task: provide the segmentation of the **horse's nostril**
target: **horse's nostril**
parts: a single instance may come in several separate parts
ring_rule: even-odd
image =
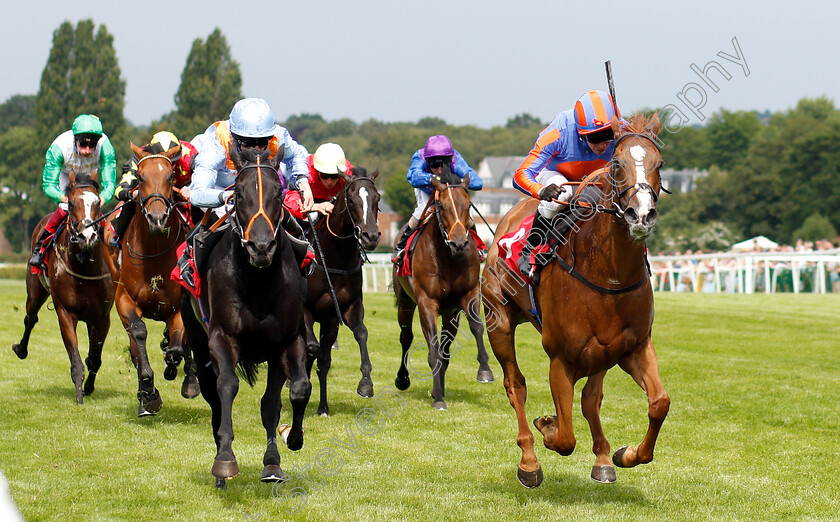
[[[629,222],[637,222],[638,220],[638,215],[636,211],[636,210],[631,207],[625,210],[625,219]]]
[[[655,209],[651,209],[645,217],[644,220],[645,225],[649,225],[648,226],[652,225],[656,223],[658,218],[658,213]]]

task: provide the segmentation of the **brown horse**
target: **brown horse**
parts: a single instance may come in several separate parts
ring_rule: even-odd
[[[378,243],[381,235],[378,229],[377,220],[380,195],[374,183],[378,170],[369,175],[364,167],[353,167],[351,176],[339,173],[345,185],[336,196],[332,213],[318,221],[307,233],[310,243],[316,246],[316,269],[307,281],[308,290],[304,314],[307,336],[307,365],[310,372],[313,362],[317,357],[320,389],[319,415],[329,415],[329,406],[327,400],[327,377],[331,364],[331,351],[338,334],[339,318],[330,287],[332,285],[343,321],[352,331],[359,346],[362,377],[357,388],[358,395],[369,398],[374,394],[371,372],[372,368],[367,347],[368,332],[364,322],[364,310],[362,288],[362,250],[373,250]],[[320,344],[314,334],[314,322],[320,323]]]
[[[177,262],[177,247],[184,239],[188,224],[173,202],[174,175],[171,159],[180,149],[176,146],[162,154],[151,154],[131,143],[131,147],[137,158],[138,198],[137,202],[142,212],[134,215],[125,234],[119,278],[115,294],[115,301],[118,313],[129,338],[132,361],[138,372],[138,416],[154,414],[160,410],[163,401],[154,385],[154,373],[150,365],[146,347],[147,330],[143,317],[166,322],[169,335],[169,344],[165,357],[166,365],[165,377],[171,381],[177,374],[177,367],[182,357],[185,361],[185,375],[181,392],[185,398],[195,398],[200,392],[195,374],[196,370],[188,349],[184,347],[185,335],[180,311],[181,295],[180,285],[168,277]]]
[[[430,203],[433,216],[415,238],[416,245],[411,261],[412,275],[408,277],[397,276],[396,268],[393,273],[403,358],[394,383],[402,391],[411,386],[408,365],[419,379],[433,378],[432,396],[434,408],[445,409],[445,373],[451,357],[450,348],[457,335],[460,315],[466,313],[470,330],[477,343],[479,368],[476,379],[480,382],[493,382],[493,377],[483,339],[484,326],[479,313],[479,273],[480,263],[478,249],[467,228],[471,204],[468,192],[469,176],[460,181],[445,164],[441,176],[432,176],[434,196]],[[412,326],[414,311],[419,306],[421,326],[428,348],[428,362],[433,374],[417,374],[410,358],[417,347],[412,347],[413,335]],[[442,315],[441,336],[438,340],[437,316]]]
[[[488,335],[493,350],[504,371],[504,385],[518,421],[517,443],[523,451],[517,478],[527,487],[537,487],[542,481],[542,470],[533,449],[534,439],[525,415],[526,385],[516,359],[514,336],[517,324],[530,320],[542,334],[542,344],[550,360],[549,380],[557,414],[533,420],[547,448],[568,456],[576,447],[571,414],[575,381],[587,377],[581,399],[582,413],[589,423],[596,460],[590,477],[599,482],[615,482],[615,469],[610,461],[610,448],[599,419],[605,373],[617,363],[648,394],[649,429],[639,447],[623,447],[613,454],[612,463],[623,468],[651,462],[657,437],[671,402],[661,383],[651,333],[654,314],[653,295],[645,259],[645,242],[657,221],[656,205],[660,188],[661,155],[655,142],[660,120],[637,115],[622,129],[614,119],[615,149],[612,164],[590,176],[601,181],[598,206],[561,238],[557,261],[545,266],[534,296],[543,324],[532,312],[528,289],[520,276],[507,269],[499,256],[499,237],[518,228],[523,218],[534,214],[538,201],[528,199],[512,208],[499,224],[496,240],[487,258],[482,291]]]
[[[303,298],[306,294],[306,285],[294,256],[289,238],[282,226],[283,206],[283,187],[277,170],[284,154],[283,146],[269,161],[269,151],[242,150],[241,156],[232,145],[228,151],[238,173],[234,186],[233,211],[228,218],[230,225],[209,254],[206,273],[202,274],[200,301],[196,301],[187,291],[182,292],[182,315],[198,369],[198,378],[202,394],[212,409],[212,426],[217,452],[212,469],[218,487],[225,487],[226,479],[236,477],[240,470],[233,451],[232,406],[239,387],[237,369],[252,386],[255,381],[258,364],[267,362],[267,384],[261,403],[261,415],[267,438],[261,481],[285,481],[277,445],[277,430],[281,407],[281,393],[285,381],[289,381],[289,397],[292,409],[292,427],[284,432],[284,441],[290,450],[299,450],[303,444],[302,421],[311,392],[311,385],[306,370],[306,356],[303,338]]]
[[[90,176],[76,177],[72,171],[66,191],[68,199],[68,216],[52,243],[47,273],[39,275],[28,272],[26,279],[27,291],[25,329],[21,341],[11,347],[20,359],[26,359],[31,332],[38,319],[38,312],[48,297],[52,298],[59,323],[62,338],[71,363],[71,378],[75,387],[77,404],[83,404],[83,395],[89,395],[93,392],[96,375],[101,365],[101,351],[110,327],[110,311],[114,301],[114,286],[111,269],[102,237],[102,223],[99,194],[100,190],[94,171]],[[86,360],[88,376],[84,382],[84,367],[79,352],[76,328],[79,321],[85,322],[88,330],[89,350]],[[50,216],[46,216],[40,222],[32,236],[32,248]]]

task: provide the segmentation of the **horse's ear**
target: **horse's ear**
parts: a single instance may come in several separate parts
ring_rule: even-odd
[[[469,186],[470,177],[469,173],[466,173],[463,178],[461,184],[463,187],[468,188]]]
[[[239,153],[236,148],[235,144],[231,141],[228,146],[228,155],[233,163],[236,170],[239,171],[244,166],[243,161]]]
[[[651,117],[648,121],[647,127],[654,136],[658,136],[660,129],[661,123],[658,114],[657,110]]]
[[[269,165],[279,171],[280,167],[280,163],[281,163],[285,155],[285,144],[281,144],[278,148],[277,152],[274,157],[269,160]]]
[[[74,169],[69,172],[69,185],[75,185],[76,181],[76,177]]]
[[[98,183],[98,172],[96,168],[92,166],[90,173],[90,180]]]
[[[148,155],[148,153],[141,148],[137,146],[132,142],[130,140],[130,145],[131,149],[138,159]]]
[[[163,153],[163,155],[170,159],[174,157],[179,151],[180,151],[181,147],[179,143]]]
[[[436,190],[441,191],[445,189],[447,185],[443,181],[441,177],[433,173],[430,178],[431,184]]]
[[[370,178],[373,180],[374,180],[378,177],[379,173],[378,167],[370,174]]]
[[[618,118],[614,113],[611,122],[611,129],[613,133],[614,136],[617,137],[619,133],[620,129],[620,122]]]
[[[339,170],[338,172],[340,179],[342,179],[345,183],[349,183],[351,181],[351,177],[345,172],[343,172]]]

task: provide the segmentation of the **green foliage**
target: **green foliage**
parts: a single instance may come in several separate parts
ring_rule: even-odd
[[[213,122],[226,119],[236,101],[242,98],[242,81],[238,63],[232,59],[230,48],[220,29],[216,28],[203,43],[200,38],[194,41],[181,76],[181,83],[175,97],[175,101],[177,108],[171,130],[178,136],[184,136],[188,139],[204,130]]]
[[[828,218],[818,213],[812,215],[805,219],[800,228],[795,231],[794,237],[798,239],[802,239],[806,241],[829,240],[833,241],[837,238],[838,234],[836,229]]]
[[[94,36],[94,24],[92,20],[81,20],[74,29],[70,22],[66,21],[54,32],[53,43],[48,61],[42,73],[40,87],[35,104],[35,111],[39,139],[44,150],[57,135],[69,129],[77,114],[88,113],[97,115],[102,121],[105,133],[111,135],[118,133],[126,123],[123,114],[125,89],[113,44],[113,37],[102,24]]]
[[[19,126],[34,127],[36,122],[34,109],[36,97],[33,95],[23,95],[20,94],[12,96],[0,106],[0,134],[13,127]]]
[[[13,250],[17,252],[29,250],[31,234],[37,223],[47,212],[54,210],[54,205],[44,196],[41,185],[41,173],[44,161],[44,151],[40,146],[34,127],[15,127],[0,135],[0,186],[5,188],[0,194],[0,218],[5,236],[9,240]]]
[[[529,128],[529,129],[545,127],[546,123],[528,113],[523,113],[508,119],[504,128],[512,129],[521,128]]]
[[[414,210],[416,205],[416,200],[413,187],[407,181],[405,175],[406,168],[402,173],[398,172],[393,173],[387,179],[384,184],[384,199],[390,205],[394,212],[401,216],[404,220],[408,219]]]
[[[708,140],[710,164],[715,165],[725,170],[730,169],[744,156],[750,145],[761,133],[764,127],[760,122],[756,113],[743,111],[731,112],[724,109],[714,114],[704,130]]]

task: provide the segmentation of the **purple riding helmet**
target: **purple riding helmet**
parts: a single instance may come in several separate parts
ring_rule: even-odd
[[[436,135],[428,138],[422,153],[424,160],[431,157],[448,156],[452,158],[450,168],[454,170],[455,160],[455,150],[449,138],[444,135]]]

